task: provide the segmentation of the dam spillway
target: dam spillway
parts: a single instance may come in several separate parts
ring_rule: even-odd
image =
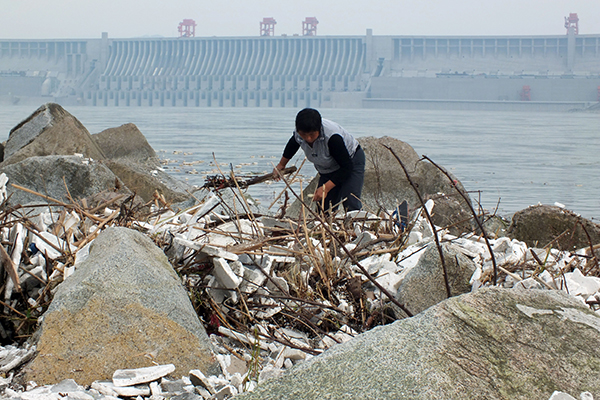
[[[600,100],[600,35],[440,37],[398,36],[376,36],[368,29],[365,36],[322,36],[155,38],[110,39],[106,33],[99,39],[55,40],[0,40],[0,103],[23,103],[31,99],[97,106],[271,107],[404,107],[409,104],[457,104],[494,102],[513,103],[574,103],[584,106]]]
[[[119,102],[143,104],[213,106],[281,106],[317,103],[322,93],[329,91],[361,91],[364,86],[361,81],[365,58],[362,38],[321,38],[281,37],[277,38],[216,38],[145,40],[119,40],[113,41],[106,67],[98,80],[98,90],[86,92],[89,100],[93,96],[93,102],[114,100]],[[102,97],[103,92],[112,98]]]

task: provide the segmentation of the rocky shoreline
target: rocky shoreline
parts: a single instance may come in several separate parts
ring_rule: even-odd
[[[559,206],[537,205],[516,213],[510,221],[475,209],[459,181],[430,160],[421,159],[408,144],[389,138],[361,138],[367,157],[363,211],[327,218],[312,211],[305,195],[312,190],[309,183],[302,195],[288,186],[281,209],[271,212],[247,196],[233,176],[229,188],[192,188],[168,175],[141,133],[132,123],[91,136],[80,122],[57,104],[46,104],[11,131],[0,166],[3,287],[0,363],[2,397],[17,399],[107,399],[136,397],[156,399],[295,398],[518,398],[563,399],[600,397],[600,385],[594,377],[600,364],[600,314],[599,226]],[[411,212],[405,220],[398,213],[399,198],[407,201]],[[288,175],[286,183],[298,178]]]

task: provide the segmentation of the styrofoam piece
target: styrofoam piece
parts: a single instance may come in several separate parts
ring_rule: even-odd
[[[213,263],[214,267],[213,271],[214,275],[222,286],[227,289],[234,289],[238,287],[242,281],[242,278],[236,275],[231,268],[228,263],[224,258],[216,257],[218,258],[213,258]]]
[[[169,374],[175,370],[175,366],[172,364],[162,365],[132,369],[122,369],[116,370],[113,374],[112,380],[115,386],[122,387],[137,385],[137,384],[151,382]]]
[[[116,386],[113,382],[109,381],[96,381],[92,383],[91,388],[96,390],[102,394],[111,396],[128,397],[145,396],[149,396],[151,393],[150,387],[148,385],[126,386],[127,387]]]
[[[194,369],[189,371],[189,378],[194,386],[201,387],[207,390],[212,394],[216,392],[215,388],[208,378],[198,369]]]
[[[228,260],[232,261],[236,261],[240,258],[235,254],[227,251],[221,248],[205,244],[198,243],[179,237],[175,237],[173,241],[186,247],[200,252],[210,257],[219,257]]]

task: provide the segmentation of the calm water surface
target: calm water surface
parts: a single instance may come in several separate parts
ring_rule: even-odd
[[[426,155],[455,174],[475,200],[480,200],[485,209],[494,210],[499,201],[498,212],[506,216],[536,203],[551,204],[558,202],[588,218],[600,223],[600,114],[393,110],[356,110],[322,109],[323,116],[339,123],[356,136],[390,136],[407,142],[421,155]],[[216,174],[212,153],[226,173],[232,167],[238,174],[267,172],[278,162],[284,146],[292,132],[296,109],[186,108],[115,108],[67,107],[68,111],[76,117],[93,133],[129,122],[135,123],[161,158],[172,160],[168,171],[196,186],[204,184],[206,174]],[[0,107],[0,140],[7,140],[9,130],[35,110],[31,106]],[[264,203],[270,203],[281,188],[276,185],[259,185],[251,190]],[[314,169],[309,164],[304,173],[313,175]]]

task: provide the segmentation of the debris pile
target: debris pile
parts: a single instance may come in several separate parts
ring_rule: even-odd
[[[133,198],[120,194],[93,206],[84,201],[67,204],[38,194],[46,205],[33,207],[12,206],[6,198],[0,218],[2,241],[7,247],[1,258],[10,278],[3,283],[3,316],[0,334],[5,346],[0,352],[0,369],[7,376],[0,384],[12,398],[37,398],[50,398],[58,393],[84,392],[95,398],[131,397],[159,399],[186,392],[201,398],[223,399],[247,390],[332,347],[372,328],[412,314],[399,300],[398,290],[415,269],[426,250],[450,243],[475,265],[470,282],[472,289],[496,285],[509,288],[564,290],[594,308],[600,306],[600,270],[597,259],[598,245],[572,252],[546,248],[530,248],[522,242],[492,235],[469,233],[459,236],[451,235],[446,227],[431,226],[428,216],[435,212],[435,202],[431,199],[421,208],[413,212],[406,227],[394,212],[374,213],[363,211],[345,214],[317,215],[305,210],[299,219],[278,218],[258,214],[258,209],[240,188],[227,188],[220,192],[204,189],[195,194],[199,204],[179,211],[157,198],[147,204],[134,203]],[[125,384],[114,377],[112,382],[96,382],[87,390],[70,381],[46,387],[18,387],[12,376],[34,355],[35,346],[26,341],[35,331],[37,322],[47,308],[58,285],[72,274],[86,257],[89,246],[99,232],[109,226],[123,226],[144,232],[164,251],[188,291],[193,304],[211,337],[223,375],[206,377],[197,369],[178,380],[163,377],[171,372]],[[145,375],[147,371],[130,372],[123,376]],[[424,282],[417,290],[429,291]],[[169,367],[156,366],[163,374]]]

